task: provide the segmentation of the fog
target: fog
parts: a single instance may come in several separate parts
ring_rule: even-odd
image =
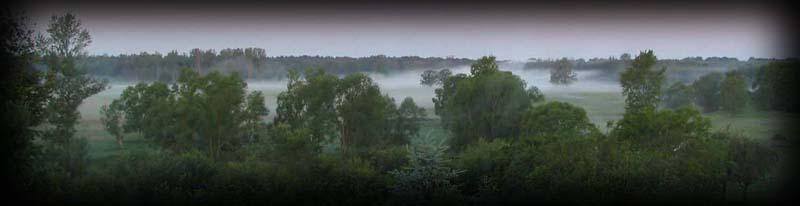
[[[500,69],[504,71],[510,71],[524,80],[528,86],[537,86],[545,95],[552,94],[598,92],[621,92],[618,82],[614,81],[604,80],[596,77],[601,75],[601,71],[592,70],[576,71],[578,77],[578,81],[569,85],[554,85],[549,82],[550,74],[548,69],[523,69],[518,67],[513,64],[501,64]],[[433,108],[432,98],[435,96],[434,91],[436,87],[431,87],[420,84],[420,75],[426,69],[416,69],[411,71],[388,73],[390,74],[372,73],[368,73],[375,83],[379,85],[382,92],[394,98],[396,103],[400,103],[406,97],[412,97],[417,104],[429,109]],[[277,95],[281,92],[286,90],[288,80],[282,80],[258,81],[247,81],[247,89],[250,91],[261,91],[265,94],[267,106],[272,112],[270,116],[274,116],[274,110],[277,105]],[[137,84],[134,82],[111,82],[111,88],[100,93],[93,99],[104,101],[109,101],[114,98],[117,98],[125,88]],[[462,73],[467,74],[471,71],[468,66],[464,66],[450,69],[455,74]]]

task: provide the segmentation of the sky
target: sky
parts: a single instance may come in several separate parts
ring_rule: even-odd
[[[151,52],[167,53],[172,50],[187,52],[193,48],[212,49],[256,47],[265,48],[268,56],[309,55],[361,57],[375,55],[400,56],[448,56],[474,58],[486,55],[496,55],[499,59],[522,60],[530,58],[585,58],[618,56],[623,53],[636,54],[642,50],[653,49],[659,58],[669,58],[725,56],[746,59],[750,57],[785,58],[790,56],[786,19],[773,5],[752,3],[658,4],[603,4],[579,2],[554,5],[542,4],[454,4],[328,4],[234,3],[224,4],[200,2],[182,4],[75,2],[32,2],[24,7],[38,31],[43,31],[52,15],[74,12],[90,32],[93,40],[87,51],[94,55],[112,55]]]

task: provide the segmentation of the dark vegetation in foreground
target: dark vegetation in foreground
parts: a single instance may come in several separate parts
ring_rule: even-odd
[[[484,57],[472,64],[470,74],[430,73],[421,83],[436,87],[435,112],[439,119],[425,120],[424,111],[408,97],[398,105],[367,76],[360,73],[339,77],[320,68],[288,73],[287,90],[279,94],[275,121],[267,122],[261,118],[273,110],[265,108],[262,93],[246,93],[246,83],[238,74],[202,73],[184,68],[173,83],[143,83],[127,88],[120,97],[102,108],[104,127],[117,138],[120,154],[100,167],[86,168],[86,140],[75,136],[75,123],[79,117],[76,107],[87,97],[104,89],[105,82],[94,80],[75,64],[91,37],[72,14],[54,17],[45,38],[33,40],[30,33],[16,18],[3,16],[2,23],[12,29],[3,31],[2,36],[15,41],[3,42],[3,88],[3,123],[4,182],[16,189],[13,197],[39,202],[74,203],[213,203],[338,204],[491,204],[537,202],[724,202],[734,190],[746,201],[751,186],[768,178],[777,165],[779,155],[762,142],[725,131],[710,131],[710,122],[684,97],[676,97],[679,106],[662,107],[664,74],[651,50],[632,58],[619,77],[625,99],[625,115],[620,121],[607,123],[608,133],[603,133],[589,121],[583,108],[560,102],[543,103],[545,96],[512,73],[499,70],[494,57]],[[786,105],[780,102],[794,101],[788,86],[792,80],[773,80],[797,69],[795,62],[775,62],[761,68],[760,77],[772,81],[758,83],[754,93],[765,110],[782,110]],[[733,112],[750,93],[736,74],[727,74],[719,85],[720,89],[719,108]],[[421,121],[435,122],[450,134],[445,142],[420,133]],[[140,134],[151,146],[138,151],[124,148],[125,136]],[[670,88],[668,92],[705,87],[698,85]],[[33,68],[34,63],[47,66],[43,73]]]

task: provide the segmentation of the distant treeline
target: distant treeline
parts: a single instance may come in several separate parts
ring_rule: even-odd
[[[757,58],[752,57],[745,61],[736,58],[724,57],[709,57],[705,58],[699,57],[689,57],[681,59],[659,59],[654,67],[659,68],[666,68],[667,76],[667,80],[671,82],[676,80],[687,81],[692,81],[694,77],[712,71],[745,70],[753,70],[770,62],[778,61],[777,59]],[[568,59],[574,70],[600,70],[609,71],[605,73],[608,78],[616,80],[620,71],[633,60],[629,54],[625,53],[618,57],[612,56],[605,58],[596,58],[586,59],[582,58],[574,59]],[[547,69],[552,68],[557,64],[559,59],[547,59],[533,58],[528,60],[524,67],[526,69]],[[746,73],[747,77],[752,77],[755,73]]]
[[[94,56],[89,56],[83,59],[83,65],[89,74],[120,80],[152,80],[175,81],[181,68],[191,68],[201,73],[207,73],[211,71],[238,72],[244,79],[281,79],[286,77],[288,69],[324,68],[327,72],[340,75],[358,72],[371,72],[386,73],[416,69],[439,69],[460,66],[467,66],[475,61],[464,58],[419,57],[415,56],[391,57],[383,55],[356,58],[352,57],[308,56],[280,56],[268,57],[264,48],[235,48],[217,51],[211,50],[192,49],[189,53],[180,53],[174,50],[166,54],[154,53],[125,54],[113,56],[106,55]]]

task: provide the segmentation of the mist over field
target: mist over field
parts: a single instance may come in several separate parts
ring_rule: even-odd
[[[550,74],[550,69],[546,68],[534,69],[524,69],[514,64],[501,64],[499,70],[512,72],[526,82],[528,86],[537,86],[545,95],[579,99],[584,97],[574,94],[597,93],[618,93],[622,90],[618,82],[603,78],[607,75],[598,70],[586,70],[576,71],[578,79],[576,83],[568,85],[555,85],[549,82]],[[420,75],[428,68],[421,68],[407,71],[384,73],[367,73],[380,87],[383,92],[393,98],[399,104],[405,97],[411,97],[419,105],[432,112],[435,87],[420,85]],[[269,114],[270,119],[274,117],[274,111],[277,105],[277,95],[281,92],[286,90],[288,80],[248,80],[247,85],[248,91],[261,91],[265,93],[266,105],[273,113]],[[113,81],[109,84],[111,88],[89,98],[81,107],[81,111],[90,114],[99,114],[94,109],[104,104],[108,104],[112,98],[118,97],[124,89],[130,86],[134,86],[137,82],[127,82]],[[468,65],[449,69],[455,74],[469,74],[470,70]],[[95,119],[99,116],[89,115],[89,119]]]

